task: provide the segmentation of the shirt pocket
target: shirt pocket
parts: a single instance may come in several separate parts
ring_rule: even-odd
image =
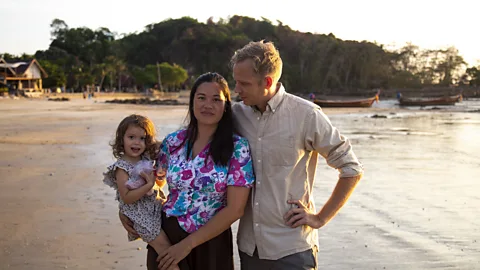
[[[273,137],[269,140],[265,142],[264,146],[266,150],[267,156],[263,158],[267,159],[267,163],[273,166],[289,166],[294,165],[297,161],[297,152],[295,148],[295,137],[292,135],[278,135]]]

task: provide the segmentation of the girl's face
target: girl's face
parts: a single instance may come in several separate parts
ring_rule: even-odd
[[[145,141],[146,137],[146,133],[144,129],[138,126],[134,125],[130,125],[127,129],[123,138],[124,146],[124,152],[127,157],[133,158],[137,158],[141,156],[144,152],[146,148],[146,144]]]
[[[217,125],[223,116],[225,108],[225,102],[226,98],[222,92],[220,87],[217,83],[213,82],[205,82],[200,85],[197,90],[194,97],[194,102],[193,107],[194,115],[198,122],[198,124],[209,125]]]

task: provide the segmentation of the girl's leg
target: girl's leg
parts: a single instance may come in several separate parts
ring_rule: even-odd
[[[152,241],[148,243],[148,244],[154,248],[157,254],[159,254],[166,249],[171,246],[171,244],[167,236],[163,230],[161,230],[160,234]],[[171,269],[174,270],[180,270],[180,269],[176,264],[172,269],[172,266],[169,270]]]

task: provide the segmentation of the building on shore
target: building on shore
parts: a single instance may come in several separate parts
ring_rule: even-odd
[[[34,59],[27,60],[21,61],[6,61],[2,58],[0,58],[0,82],[8,86],[11,91],[17,91],[23,94],[34,93],[43,93],[42,79],[48,77],[48,75],[38,62]]]

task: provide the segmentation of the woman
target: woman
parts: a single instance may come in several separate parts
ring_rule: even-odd
[[[167,135],[162,144],[158,159],[159,171],[166,171],[169,194],[162,213],[162,228],[173,245],[160,254],[157,259],[159,269],[165,269],[176,264],[182,269],[233,269],[233,248],[231,224],[242,216],[254,178],[248,142],[243,138],[235,134],[233,126],[230,94],[226,80],[217,73],[207,73],[200,76],[195,82],[190,94],[189,111],[189,122],[186,128]],[[148,248],[147,269],[156,269],[156,254],[153,248]]]

